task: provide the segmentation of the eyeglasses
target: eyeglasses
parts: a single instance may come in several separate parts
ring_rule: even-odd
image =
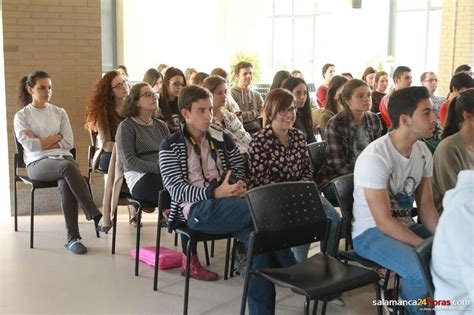
[[[129,87],[128,82],[129,81],[123,81],[123,83],[119,83],[112,87],[112,89],[119,88],[117,89],[121,89],[128,88]]]
[[[156,97],[154,98],[159,99],[159,93],[150,92],[146,92],[138,96],[140,97],[144,96],[148,98],[151,98]]]
[[[186,86],[186,84],[179,81],[169,81],[172,85],[176,87],[181,87],[179,86],[184,87]]]
[[[285,116],[289,113],[294,114],[292,115],[296,114],[297,110],[297,107],[293,106],[289,107],[285,109],[281,110],[278,112],[281,116]]]
[[[431,83],[440,81],[437,79],[427,79],[423,81],[426,82],[430,82]]]

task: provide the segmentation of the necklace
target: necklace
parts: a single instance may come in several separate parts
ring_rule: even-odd
[[[151,118],[147,121],[138,116],[133,117],[137,119],[135,120],[139,120],[141,122],[146,125],[152,125],[153,123],[153,119]]]

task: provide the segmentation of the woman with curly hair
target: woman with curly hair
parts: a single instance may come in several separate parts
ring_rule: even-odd
[[[97,82],[92,91],[90,99],[86,109],[86,127],[89,131],[98,133],[98,149],[93,159],[93,170],[98,169],[107,173],[111,154],[115,140],[115,136],[119,123],[124,119],[121,115],[125,98],[129,93],[129,88],[128,81],[117,71],[114,70],[107,73]]]

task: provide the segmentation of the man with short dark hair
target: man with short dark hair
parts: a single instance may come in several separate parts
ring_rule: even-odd
[[[424,143],[417,140],[430,137],[433,133],[436,120],[429,97],[428,91],[423,87],[409,87],[394,92],[390,100],[389,115],[395,130],[369,144],[357,159],[354,172],[354,205],[353,212],[354,218],[352,236],[355,251],[361,256],[371,260],[399,274],[403,279],[401,290],[401,298],[409,300],[416,300],[423,297],[428,293],[423,281],[423,271],[418,267],[414,246],[418,245],[425,238],[434,234],[438,221],[438,214],[434,205],[431,182],[432,172],[432,155]],[[412,220],[411,213],[415,199],[417,205],[418,215],[423,224],[418,224]],[[415,313],[419,312],[418,308],[409,306],[408,310]]]
[[[395,70],[392,77],[393,77],[394,87],[393,91],[382,98],[379,106],[382,119],[387,129],[391,127],[391,121],[388,112],[388,106],[391,94],[395,91],[405,88],[410,87],[412,83],[412,77],[410,68],[405,66],[398,66]]]
[[[230,136],[211,124],[213,116],[213,109],[210,92],[198,86],[188,86],[181,91],[178,98],[178,106],[185,121],[180,131],[164,139],[160,146],[159,162],[164,185],[171,196],[171,211],[169,217],[169,226],[174,227],[186,223],[190,229],[209,234],[219,234],[230,233],[236,238],[247,245],[253,228],[252,218],[246,200],[242,198],[247,189],[243,160],[235,144]],[[261,277],[252,277],[250,281],[248,300],[250,314],[273,314],[275,306],[275,288],[271,282]],[[254,256],[252,268],[270,267],[274,262],[283,267],[297,263],[289,249],[272,253]],[[193,253],[191,263],[198,264],[197,255]]]

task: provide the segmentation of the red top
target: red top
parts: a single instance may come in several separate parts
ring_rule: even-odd
[[[388,103],[388,95],[386,95],[381,101],[379,106],[381,117],[384,122],[387,129],[391,127],[391,120],[390,120],[388,112],[386,103]]]
[[[451,101],[447,100],[440,105],[439,114],[439,122],[443,127],[446,121],[448,111],[450,103],[450,102]]]
[[[320,107],[320,108],[324,108],[326,99],[327,97],[328,88],[322,85],[320,85],[316,93],[316,96],[317,102]]]

